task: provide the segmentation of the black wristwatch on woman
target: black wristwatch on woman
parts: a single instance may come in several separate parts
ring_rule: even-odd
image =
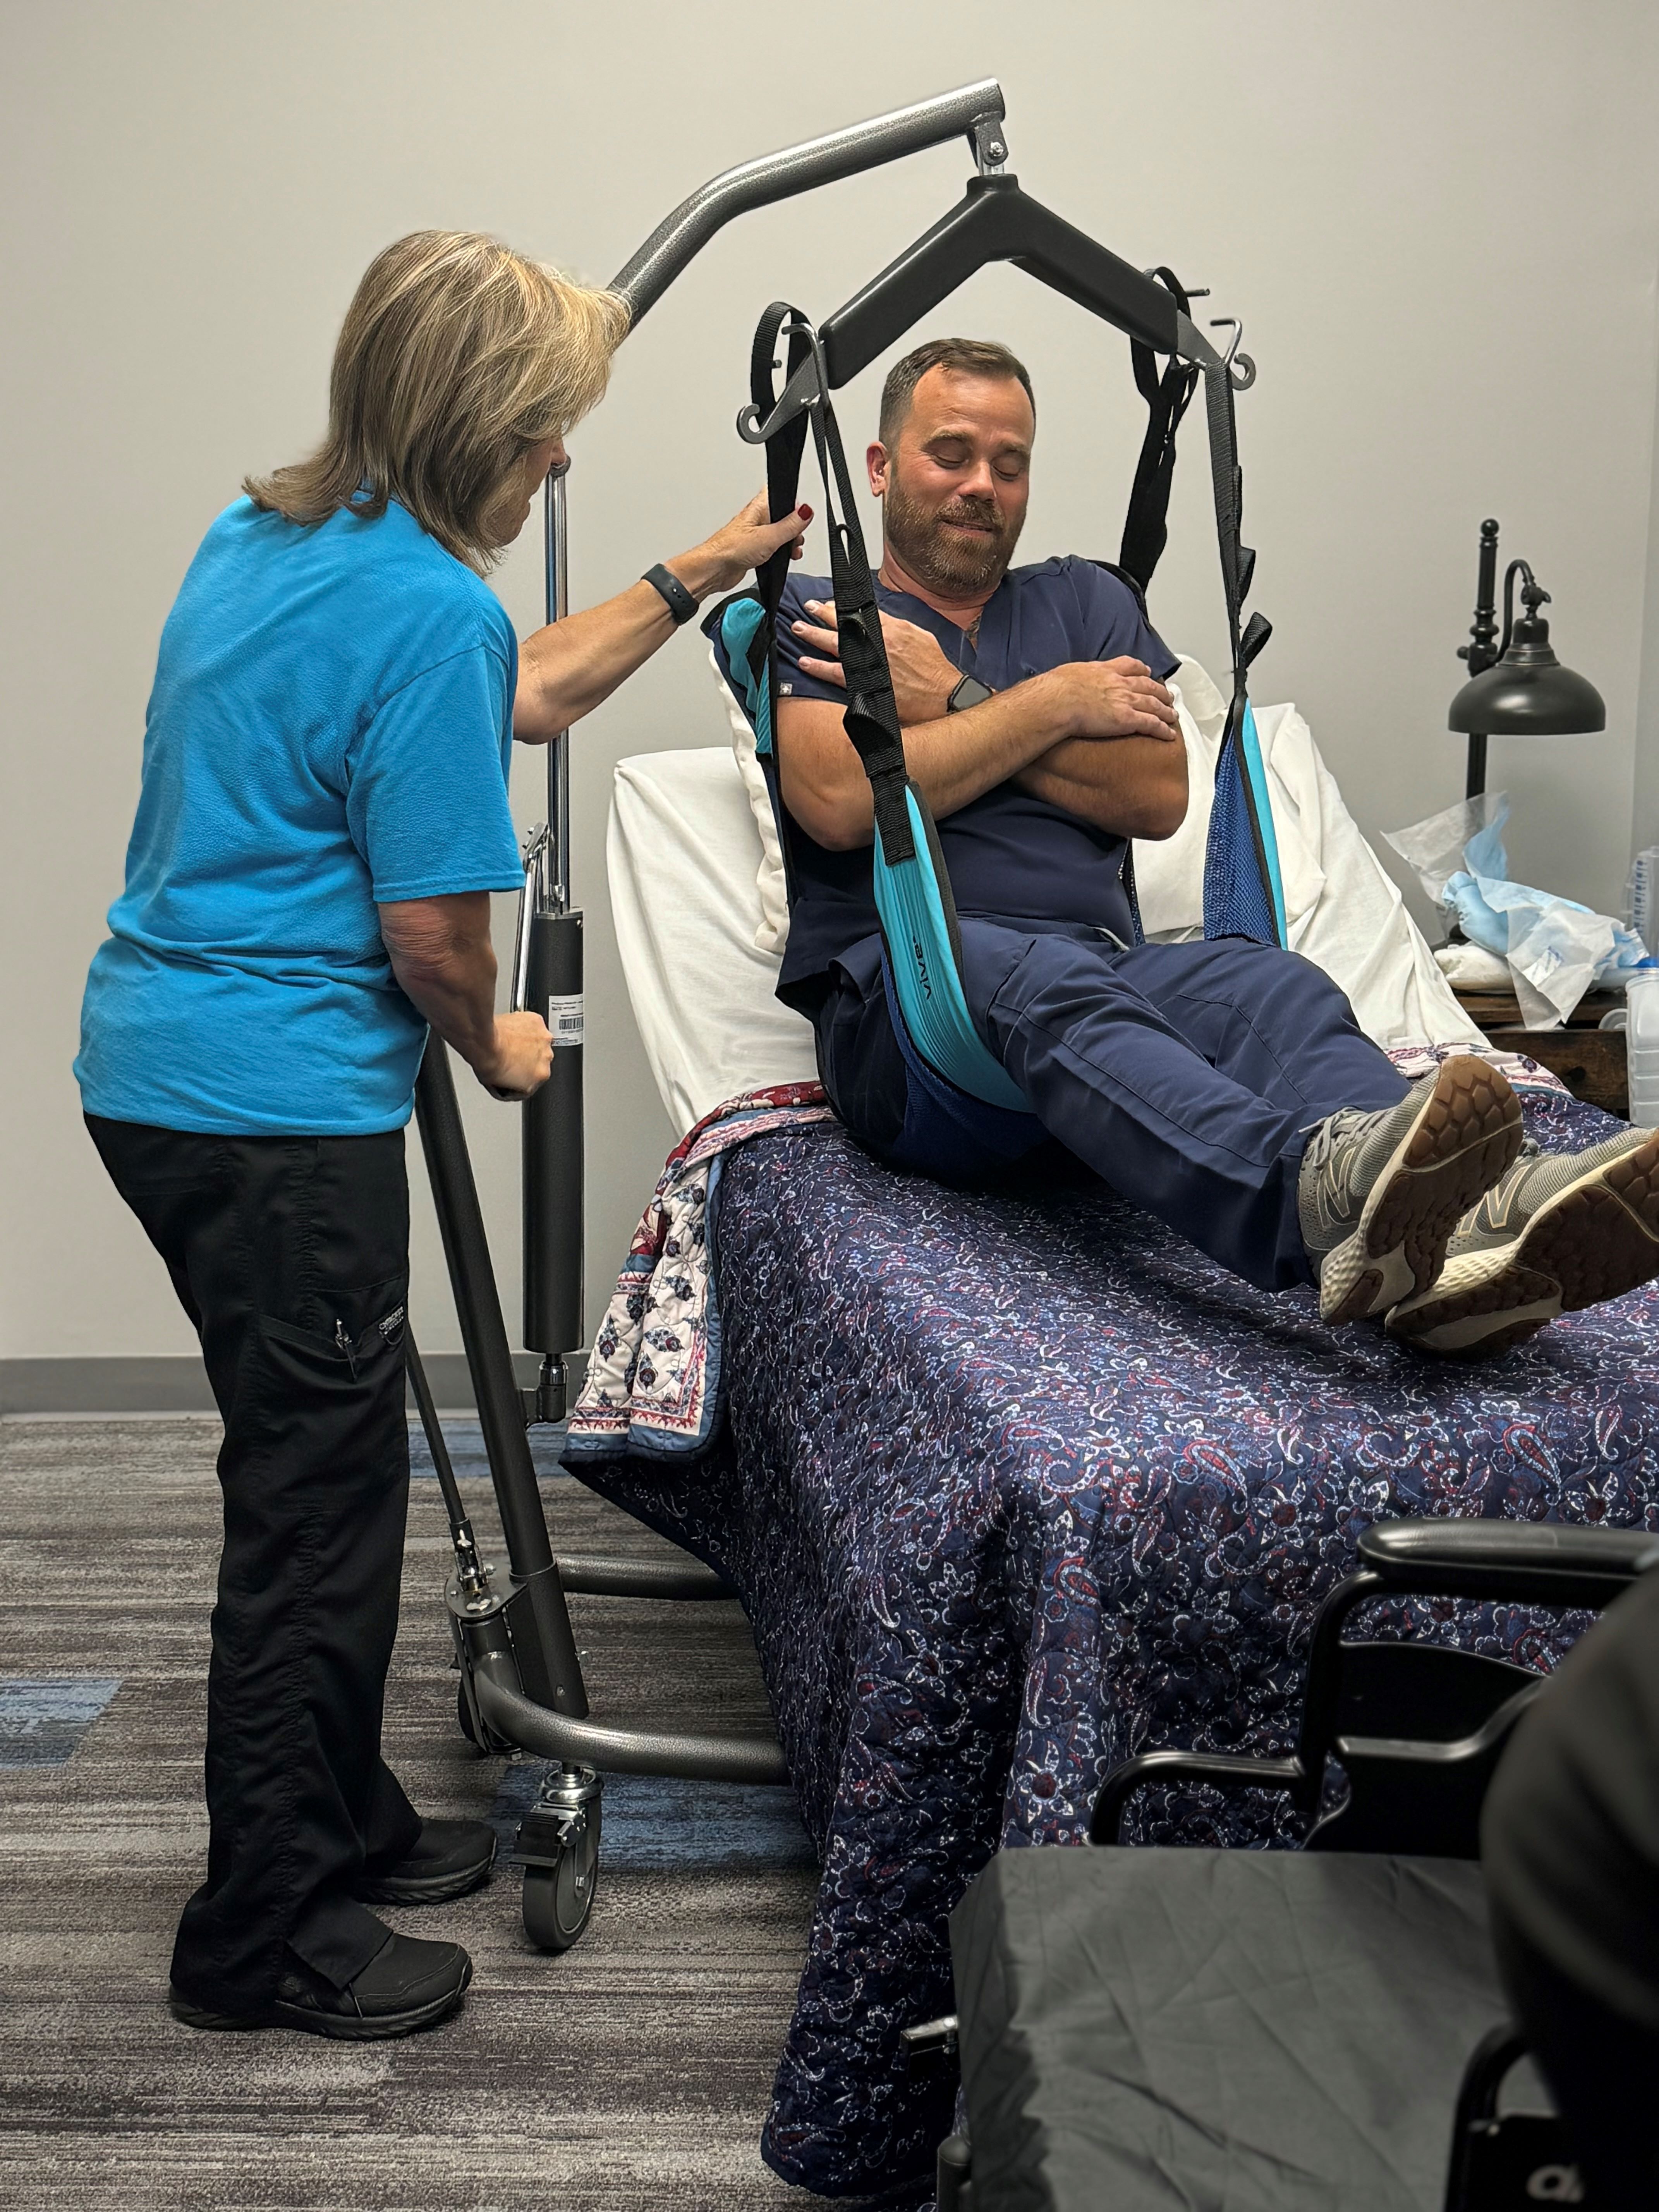
[[[977,705],[994,696],[994,690],[970,675],[964,675],[949,696],[946,707],[947,713],[959,712]]]
[[[694,596],[665,564],[658,564],[644,574],[641,580],[652,585],[664,599],[676,626],[680,626],[695,616],[697,611],[697,602]]]

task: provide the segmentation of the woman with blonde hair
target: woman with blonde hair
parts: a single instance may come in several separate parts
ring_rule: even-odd
[[[369,1908],[455,1898],[488,1878],[495,1840],[483,1823],[421,1820],[380,1754],[382,1699],[397,1620],[409,1474],[402,1342],[409,1269],[404,1133],[429,1024],[497,1097],[524,1097],[547,1079],[551,1040],[536,1013],[496,1014],[488,897],[521,878],[506,782],[513,737],[537,743],[587,714],[664,642],[702,595],[730,587],[801,527],[769,523],[763,495],[720,532],[608,602],[518,642],[483,574],[519,532],[568,431],[602,398],[627,308],[477,234],[422,232],[392,245],[369,265],[346,316],[333,359],[327,436],[312,457],[256,480],[210,527],[164,628],[146,723],[142,784],[125,883],[88,981],[76,1071],[93,1142],[163,1260],[198,1336],[223,1426],[224,1540],[209,1674],[207,1878],[185,1906],[172,1962],[173,2008],[197,2027],[279,2026],[351,2039],[401,2034],[454,2010],[471,1975],[461,1947],[396,1935]]]

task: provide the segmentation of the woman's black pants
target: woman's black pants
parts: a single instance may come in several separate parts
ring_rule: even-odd
[[[363,1137],[221,1138],[87,1117],[105,1166],[162,1257],[198,1338],[225,1432],[218,1462],[225,1527],[209,1667],[206,1788],[210,1830],[207,1880],[185,1905],[173,1953],[173,1983],[193,2002],[229,2013],[259,2010],[273,1995],[287,1948],[337,1988],[350,1981],[385,1942],[385,1929],[353,1894],[365,1879],[409,1853],[421,1821],[380,1755],[383,1695],[397,1624],[409,1474],[403,1346],[408,1276],[408,1200],[402,1131]]]

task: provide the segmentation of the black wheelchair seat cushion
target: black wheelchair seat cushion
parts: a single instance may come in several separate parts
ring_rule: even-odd
[[[975,2212],[1437,2212],[1444,2197],[1455,2101],[1464,2066],[1480,2036],[1504,2020],[1479,1867],[1466,1861],[1360,1854],[1064,1847],[1006,1850],[993,1861],[958,1905],[951,1925]]]

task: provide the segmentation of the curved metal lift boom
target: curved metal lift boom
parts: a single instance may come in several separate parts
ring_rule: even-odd
[[[451,1520],[457,1563],[446,1593],[460,1672],[460,1725],[481,1749],[525,1752],[556,1763],[517,1839],[526,1871],[525,1923],[533,1941],[555,1950],[576,1941],[591,1910],[599,1841],[599,1769],[759,1784],[785,1779],[781,1754],[771,1734],[657,1729],[608,1724],[591,1717],[565,1598],[570,1590],[690,1601],[735,1595],[716,1572],[691,1558],[667,1563],[554,1556],[528,1440],[527,1425],[562,1419],[568,1402],[567,1357],[581,1341],[583,1285],[582,915],[570,906],[568,742],[562,732],[548,746],[548,820],[529,833],[513,970],[513,1006],[546,1008],[555,1036],[552,1078],[523,1108],[524,1343],[542,1359],[537,1386],[522,1391],[516,1379],[446,1046],[432,1036],[416,1088],[416,1116],[507,1553],[506,1577],[479,1559],[416,1346],[408,1346],[412,1383]],[[638,322],[717,231],[738,215],[965,136],[976,168],[960,204],[820,327],[831,383],[844,384],[988,261],[1007,258],[1157,352],[1180,355],[1224,386],[1231,366],[1191,324],[1168,291],[1029,198],[1007,173],[1002,90],[989,79],[736,167],[705,183],[662,222],[612,280]],[[548,479],[545,509],[546,619],[566,615],[565,465]],[[812,394],[800,378],[786,388],[767,431],[806,407]]]

